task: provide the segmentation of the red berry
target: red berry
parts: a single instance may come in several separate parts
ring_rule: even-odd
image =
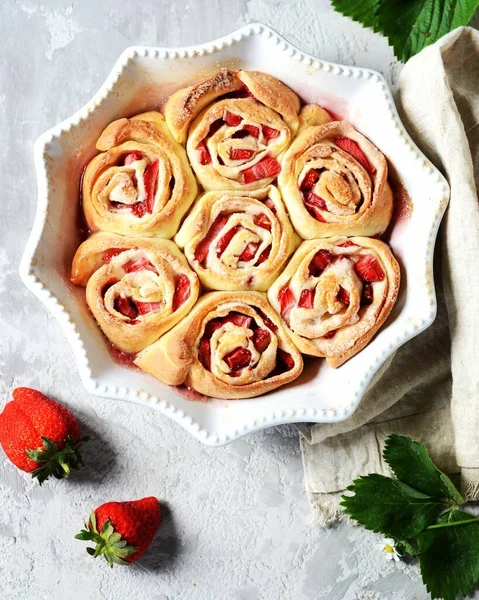
[[[348,291],[344,288],[341,285],[338,294],[338,299],[343,303],[348,306],[349,306],[350,302],[350,295]]]
[[[162,306],[162,302],[136,302],[135,305],[139,315],[145,315],[160,310]]]
[[[117,256],[126,250],[127,249],[115,248],[110,248],[106,250],[105,250],[102,255],[102,260],[104,263],[108,263],[116,256]]]
[[[121,314],[131,320],[135,320],[138,315],[138,310],[136,305],[131,298],[123,297],[120,296],[115,299],[114,304],[114,309]]]
[[[201,241],[198,245],[195,251],[195,258],[200,264],[203,263],[207,256],[209,248],[212,242],[219,234],[228,221],[228,217],[223,215],[219,215],[211,225],[205,237]]]
[[[262,228],[266,229],[270,232],[272,227],[271,222],[267,216],[263,213],[262,213],[258,215],[255,215],[253,219],[255,224]]]
[[[206,165],[211,163],[212,161],[210,154],[206,145],[205,141],[201,141],[198,145],[197,148],[199,155],[199,161],[201,165]]]
[[[251,353],[249,349],[242,347],[238,347],[231,352],[227,355],[223,359],[232,371],[239,371],[249,366],[251,359]]]
[[[229,126],[237,126],[241,123],[242,119],[241,115],[237,115],[232,113],[227,110],[225,110],[223,114],[223,119],[227,124]]]
[[[311,261],[309,267],[309,271],[310,275],[316,277],[320,275],[322,271],[326,269],[330,265],[332,261],[332,256],[329,251],[324,249],[320,249],[315,255]]]
[[[187,300],[190,295],[190,281],[187,275],[181,274],[178,278],[176,282],[176,287],[173,299],[173,303],[172,310],[175,311]]]
[[[312,290],[306,289],[302,290],[298,304],[298,307],[305,308],[309,308],[307,309],[313,308],[314,304],[315,289]]]
[[[360,147],[356,142],[348,138],[342,137],[338,137],[333,140],[336,145],[343,150],[349,154],[357,161],[367,170],[372,174],[376,173],[376,169],[370,163],[368,159],[365,154]]]
[[[231,148],[229,153],[230,155],[231,160],[247,160],[251,158],[254,154],[254,150],[252,149]]]
[[[124,159],[124,165],[127,166],[131,164],[131,163],[142,159],[143,158],[143,154],[141,152],[137,151],[132,151],[132,152],[126,155]]]
[[[262,126],[262,131],[263,135],[267,140],[275,138],[279,136],[280,135],[280,131],[274,128],[264,125]]]
[[[366,255],[361,258],[355,265],[355,269],[360,278],[364,281],[369,282],[378,282],[384,280],[385,274],[378,262],[376,258],[372,255]]]
[[[247,245],[239,257],[239,260],[245,262],[249,261],[253,259],[256,253],[258,248],[258,244],[253,242],[252,242],[247,244]]]
[[[255,347],[258,352],[263,352],[267,348],[269,344],[271,339],[271,335],[269,331],[265,330],[266,329],[257,328],[254,332],[252,340]]]
[[[281,166],[273,157],[267,156],[261,160],[261,161],[246,169],[242,173],[243,179],[243,183],[248,184],[263,179],[276,177],[281,172]]]

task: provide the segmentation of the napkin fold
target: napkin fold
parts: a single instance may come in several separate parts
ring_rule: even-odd
[[[435,276],[438,305],[437,318],[431,327],[399,349],[382,367],[371,383],[356,413],[346,423],[318,424],[301,430],[301,444],[307,494],[318,522],[327,524],[343,515],[339,504],[341,492],[358,476],[374,472],[391,474],[381,455],[386,437],[392,433],[407,435],[426,444],[433,460],[447,473],[459,475],[461,491],[470,500],[479,500],[479,301],[479,206],[476,189],[479,182],[479,32],[464,26],[455,30],[408,61],[400,76],[396,102],[403,123],[418,146],[446,176],[451,188],[450,203],[442,224],[435,255]]]

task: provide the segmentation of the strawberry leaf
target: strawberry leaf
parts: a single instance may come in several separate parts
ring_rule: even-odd
[[[332,0],[333,7],[339,12],[346,16],[350,17],[354,20],[362,24],[366,27],[371,27],[376,30],[377,22],[377,18],[376,13],[380,0]]]
[[[417,539],[419,543],[421,575],[427,589],[433,598],[442,598],[446,600],[455,600],[457,595],[464,596],[472,589],[479,578],[479,523],[477,518],[462,511],[453,510],[439,518],[437,524],[420,534]]]
[[[406,539],[415,536],[433,522],[444,509],[446,505],[439,500],[428,496],[399,481],[377,474],[373,474],[356,479],[347,489],[355,494],[351,496],[342,496],[341,504],[348,515],[366,528],[375,532],[379,532],[397,539]]]
[[[430,458],[426,448],[424,445],[408,437],[393,434],[388,437],[385,443],[385,448],[383,452],[383,458],[388,464],[398,480],[429,496],[440,498],[448,498],[459,505],[465,501],[450,479],[436,467]]]

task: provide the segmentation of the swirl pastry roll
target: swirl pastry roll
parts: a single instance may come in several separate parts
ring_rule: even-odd
[[[157,112],[147,112],[128,119],[124,118],[111,123],[104,131],[95,145],[102,153],[93,158],[85,170],[82,188],[83,209],[88,226],[92,231],[105,230],[132,237],[143,236],[174,237],[182,218],[192,203],[197,193],[197,184],[190,167],[183,147],[172,138],[163,116]]]
[[[249,289],[266,291],[279,274],[290,255],[299,245],[300,239],[293,230],[279,193],[275,187],[269,186],[264,189],[247,193],[236,191],[221,192],[217,191],[205,193],[195,204],[175,238],[175,242],[183,250],[190,265],[197,273],[204,287],[215,290],[234,290]]]
[[[300,103],[296,94],[272,76],[260,72],[236,71],[223,70],[199,84],[180,90],[171,96],[165,107],[166,120],[177,140],[183,142],[187,139],[188,156],[199,181],[206,190],[220,190],[227,189],[250,190],[263,188],[274,180],[281,169],[278,157],[288,146],[298,127]]]
[[[189,267],[185,259],[174,243],[168,240],[148,238],[124,238],[101,231],[88,239],[78,248],[72,264],[71,281],[77,285],[86,286],[86,301],[105,336],[123,352],[136,353],[155,341],[188,314],[199,296],[199,284],[197,276]]]
[[[202,297],[188,316],[156,342],[144,350],[136,357],[135,363],[141,368],[169,385],[187,384],[200,393],[208,396],[228,399],[251,398],[275,389],[296,379],[302,371],[303,363],[301,355],[292,343],[280,319],[271,308],[264,294],[257,292],[212,292]]]
[[[320,125],[307,126],[312,120],[306,116],[301,122],[301,131],[283,156],[282,169],[278,178],[278,183],[294,227],[303,238],[308,239],[341,235],[375,236],[385,231],[391,218],[393,205],[392,192],[387,181],[388,171],[386,159],[374,145],[345,121],[324,122]]]
[[[304,241],[296,252],[285,270],[267,292],[269,301],[286,323],[297,347],[302,353],[326,358],[331,366],[338,367],[366,346],[388,317],[396,301],[400,282],[400,267],[387,245],[378,240],[361,237],[338,238]]]

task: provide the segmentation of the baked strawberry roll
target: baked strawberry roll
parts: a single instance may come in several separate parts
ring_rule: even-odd
[[[300,118],[300,131],[283,156],[281,171],[278,178],[278,183],[294,227],[303,238],[308,239],[345,235],[375,236],[385,231],[392,217],[393,197],[387,180],[388,169],[385,157],[372,143],[345,121],[332,121],[326,111],[312,105],[303,108]]]
[[[299,246],[300,238],[295,234],[277,188],[269,186],[263,189],[247,193],[236,191],[222,191],[207,192],[199,198],[174,239],[178,246],[183,250],[190,265],[197,273],[203,285],[211,290],[253,290],[266,291],[280,273],[290,255]]]
[[[400,283],[400,268],[388,245],[378,240],[363,237],[337,238],[312,240],[303,242],[296,252],[285,270],[268,290],[269,301],[285,322],[295,344],[302,353],[325,358],[331,366],[338,367],[366,346],[388,317],[396,301]]]
[[[104,232],[100,232],[91,236],[78,248],[72,264],[71,283],[86,287],[86,301],[105,336],[123,352],[136,353],[155,341],[188,314],[199,296],[199,281],[174,243],[168,240],[148,238],[126,238]]]
[[[203,82],[181,90],[172,95],[165,105],[166,120],[175,138],[186,145],[189,158],[198,179],[205,190],[220,190],[227,189],[250,190],[262,188],[272,182],[280,172],[281,166],[278,157],[288,146],[298,127],[299,100],[295,93],[275,78],[264,73],[256,72],[223,70]]]
[[[156,342],[141,352],[134,361],[139,367],[169,385],[187,384],[200,393],[208,396],[229,399],[251,398],[275,389],[296,379],[302,371],[303,365],[302,357],[291,341],[281,320],[268,303],[265,295],[258,292],[212,292],[202,297],[188,316]]]
[[[181,220],[191,205],[197,193],[197,184],[190,167],[183,147],[174,140],[161,114],[157,112],[147,112],[128,119],[124,118],[113,122],[106,128],[95,145],[102,153],[93,158],[85,170],[82,188],[83,209],[87,223],[91,231],[104,230],[132,237],[143,236],[173,237],[177,231]]]

